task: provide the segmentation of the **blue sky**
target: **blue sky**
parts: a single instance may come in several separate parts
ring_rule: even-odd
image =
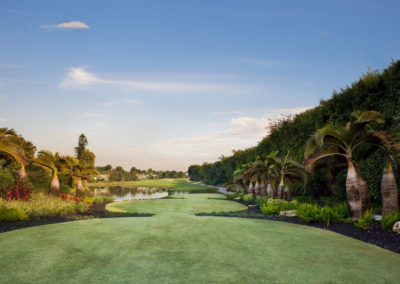
[[[14,128],[40,148],[71,155],[80,133],[85,133],[89,141],[89,148],[97,154],[97,164],[130,167],[185,170],[190,164],[216,161],[221,154],[229,155],[232,150],[256,145],[266,133],[268,122],[288,114],[294,114],[317,105],[320,99],[330,98],[332,91],[350,84],[369,68],[381,70],[400,57],[400,40],[398,30],[400,26],[400,5],[398,1],[265,1],[261,0],[221,1],[191,0],[179,1],[0,1],[0,125]]]

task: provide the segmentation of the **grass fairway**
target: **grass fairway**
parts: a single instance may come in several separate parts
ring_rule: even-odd
[[[198,191],[205,192],[216,192],[216,189],[211,187],[206,186],[192,183],[185,179],[157,179],[153,180],[141,180],[137,181],[117,182],[106,182],[92,183],[88,185],[93,186],[98,186],[102,187],[107,186],[116,186],[137,187],[153,187],[166,188],[177,191],[193,191],[200,192]]]
[[[344,283],[396,283],[400,278],[400,255],[365,243],[324,230],[281,222],[235,218],[211,217],[195,217],[193,213],[204,212],[238,210],[243,209],[242,205],[230,201],[209,199],[211,197],[224,197],[223,195],[191,194],[182,199],[153,200],[113,203],[108,206],[109,210],[148,212],[157,213],[154,217],[105,219],[70,222],[23,229],[0,234],[0,274],[2,283],[169,283]]]

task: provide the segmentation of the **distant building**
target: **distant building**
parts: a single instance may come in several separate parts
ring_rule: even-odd
[[[94,178],[96,181],[109,181],[109,179],[110,175],[108,174],[101,174],[97,176]]]

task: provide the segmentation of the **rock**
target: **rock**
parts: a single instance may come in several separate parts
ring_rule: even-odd
[[[398,234],[400,234],[400,221],[397,221],[394,225],[392,230]]]
[[[278,214],[282,216],[293,217],[297,216],[297,210],[285,210],[287,211],[282,211]]]

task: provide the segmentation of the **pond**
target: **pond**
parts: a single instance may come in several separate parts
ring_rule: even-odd
[[[110,196],[114,198],[114,201],[141,200],[156,199],[166,197],[173,194],[183,194],[180,192],[168,191],[168,188],[146,187],[136,187],[114,186],[110,186],[108,187],[97,187],[91,188],[94,193],[94,197],[99,196]]]

